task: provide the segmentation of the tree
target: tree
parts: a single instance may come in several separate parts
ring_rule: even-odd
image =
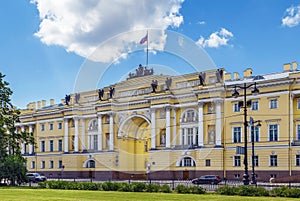
[[[18,110],[12,105],[10,97],[13,93],[11,89],[8,87],[9,83],[4,80],[5,75],[0,73],[0,132],[0,180],[5,179],[10,180],[13,186],[17,182],[23,182],[27,171],[25,165],[26,160],[22,157],[21,152],[21,143],[34,143],[33,133],[22,132],[18,133],[15,124],[21,121],[19,119],[20,111]],[[25,166],[25,171],[23,170]]]

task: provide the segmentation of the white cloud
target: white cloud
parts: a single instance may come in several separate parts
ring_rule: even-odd
[[[286,13],[285,17],[282,18],[282,24],[283,26],[292,27],[297,26],[300,22],[300,5],[296,6],[292,6],[286,9],[285,13]]]
[[[125,58],[128,51],[132,50],[132,46],[138,44],[140,39],[145,35],[145,31],[141,32],[137,31],[142,29],[155,28],[165,30],[169,27],[179,27],[183,22],[183,17],[179,11],[184,0],[172,0],[168,1],[154,0],[151,1],[147,0],[109,0],[111,1],[95,0],[86,1],[78,0],[50,1],[46,0],[31,0],[37,7],[41,21],[38,30],[35,34],[42,42],[48,45],[58,45],[63,47],[68,51],[73,52],[81,56],[101,62],[112,62],[120,56]],[[162,33],[161,35],[157,35],[151,36],[151,43],[148,44],[155,48],[163,49],[163,47],[166,36]],[[121,33],[120,37],[115,37],[113,42],[111,38]],[[108,45],[105,41],[110,41]]]
[[[198,24],[201,25],[205,25],[207,23],[204,21],[199,21]]]
[[[199,40],[195,43],[199,45],[199,46],[213,48],[217,48],[221,46],[226,46],[228,45],[228,41],[233,37],[233,33],[232,33],[224,28],[220,28],[222,29],[219,31],[214,32],[206,39],[202,36],[200,36]]]

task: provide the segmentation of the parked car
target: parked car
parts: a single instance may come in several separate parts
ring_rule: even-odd
[[[42,182],[47,180],[48,179],[44,176],[42,176],[38,173],[28,173],[26,174],[28,178],[29,183],[30,182],[35,182],[33,183],[38,182]]]
[[[202,176],[198,178],[192,180],[192,183],[195,184],[217,184],[221,182],[221,178],[219,176],[215,175],[205,175],[203,176]]]

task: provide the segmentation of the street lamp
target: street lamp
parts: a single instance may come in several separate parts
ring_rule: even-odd
[[[254,148],[255,150],[254,143],[255,140],[254,133],[255,135],[254,130],[254,126],[259,127],[261,126],[261,120],[254,121],[252,117],[250,117],[250,121],[249,122],[251,130],[251,134],[252,150],[252,173],[251,182],[252,184],[256,184],[258,182],[256,182],[255,165],[255,157]],[[255,125],[253,124],[258,123]]]
[[[249,185],[249,179],[248,166],[248,162],[247,157],[248,159],[247,148],[247,128],[248,124],[247,119],[247,106],[251,106],[251,102],[247,102],[246,97],[247,99],[247,89],[253,86],[254,86],[254,89],[252,90],[252,94],[256,94],[260,92],[259,91],[256,86],[256,83],[251,84],[247,85],[245,82],[242,86],[238,85],[235,85],[234,87],[234,91],[232,95],[235,98],[239,96],[239,91],[238,93],[237,88],[243,89],[244,93],[243,94],[244,98],[243,102],[244,114],[244,164],[245,166],[243,178],[244,185]]]

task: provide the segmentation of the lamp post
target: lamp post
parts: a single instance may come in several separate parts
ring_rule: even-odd
[[[239,91],[238,93],[237,88],[243,89],[243,99],[244,117],[244,166],[245,166],[244,170],[243,181],[244,185],[249,185],[249,179],[248,166],[248,162],[247,157],[248,159],[247,148],[247,128],[248,124],[247,117],[247,106],[252,104],[249,101],[247,104],[247,89],[253,86],[254,86],[254,90],[253,88],[252,92],[254,94],[260,93],[256,86],[256,83],[251,84],[247,85],[245,82],[242,86],[238,85],[235,85],[234,88],[235,88],[233,93],[232,96],[237,97],[239,96]]]
[[[250,123],[249,121],[251,128],[251,134],[252,150],[252,173],[251,182],[252,184],[256,184],[258,182],[256,182],[255,165],[255,154],[254,150],[255,148],[254,144],[255,138],[254,126],[259,127],[261,126],[261,120],[254,121],[252,117],[250,117]],[[255,125],[253,124],[257,123],[257,125]]]

